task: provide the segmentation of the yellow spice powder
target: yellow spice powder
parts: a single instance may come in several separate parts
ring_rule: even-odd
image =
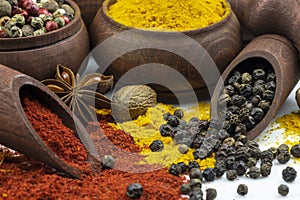
[[[226,1],[227,0],[186,0],[182,1],[174,0],[116,0],[116,2],[109,7],[107,14],[117,22],[126,26],[143,29],[157,29],[165,31],[185,31],[203,28],[221,21],[230,13],[230,8]]]
[[[187,165],[189,161],[194,160],[193,155],[193,150],[190,148],[186,154],[180,154],[178,150],[178,146],[173,141],[171,137],[162,137],[159,131],[159,127],[167,122],[163,118],[163,114],[168,112],[173,113],[177,109],[171,105],[167,105],[159,103],[156,106],[148,108],[144,115],[140,116],[135,120],[118,124],[124,131],[128,133],[133,137],[136,144],[142,147],[142,154],[146,156],[144,160],[149,164],[161,164],[164,166],[169,167],[172,163],[185,162]],[[208,103],[203,103],[203,102],[198,105],[187,109],[183,109],[185,113],[184,118],[187,122],[191,117],[198,117],[199,119],[208,120],[209,118],[209,111],[210,107]],[[153,152],[148,148],[153,140],[161,140],[164,144],[164,150],[160,152]],[[212,156],[204,160],[197,160],[202,169],[209,167],[213,167],[215,162],[214,156]]]

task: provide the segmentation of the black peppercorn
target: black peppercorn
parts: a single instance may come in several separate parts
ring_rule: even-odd
[[[242,74],[241,79],[242,79],[241,82],[245,84],[251,84],[252,82],[252,78],[251,74],[250,74],[247,72],[246,72]]]
[[[263,110],[260,108],[256,108],[258,107],[254,108],[251,110],[251,114],[255,120],[256,122],[260,122],[263,118],[265,114]]]
[[[210,188],[206,189],[206,200],[212,200],[216,199],[217,195],[217,190],[213,188]]]
[[[281,184],[278,188],[278,193],[283,196],[287,196],[289,192],[289,187],[287,185],[283,184]]]
[[[180,170],[181,175],[182,174],[186,172],[188,168],[187,169],[187,165],[183,162],[178,162],[177,165]]]
[[[179,125],[179,121],[178,117],[177,117],[174,115],[170,115],[167,120],[167,124],[171,125],[173,127],[177,127]]]
[[[240,195],[244,195],[243,196],[247,194],[248,192],[248,186],[244,184],[239,184],[237,189],[237,193]]]
[[[246,98],[243,96],[236,94],[232,96],[231,99],[231,103],[236,106],[240,106],[246,102]]]
[[[269,90],[265,90],[263,93],[263,97],[262,95],[263,99],[264,99],[271,102],[273,101],[275,94],[273,91]]]
[[[250,130],[255,127],[256,124],[255,119],[251,116],[247,116],[244,120],[243,122],[245,125],[248,131],[249,130]]]
[[[223,90],[223,94],[229,94],[227,95],[231,96],[235,93],[235,89],[234,86],[230,85],[226,85],[228,86],[225,86]]]
[[[126,193],[129,198],[133,199],[137,199],[141,197],[143,193],[143,187],[139,184],[137,183],[134,183],[130,184],[127,188],[127,189]]]
[[[265,79],[265,74],[266,76],[265,70],[261,69],[255,69],[253,72],[253,79],[256,80],[261,79]]]
[[[216,177],[221,177],[225,174],[226,170],[225,164],[216,164],[214,167],[214,171],[216,175]]]
[[[243,161],[239,161],[235,163],[234,168],[237,173],[238,176],[243,176],[246,172],[248,168],[246,163]]]
[[[161,136],[166,137],[175,135],[174,134],[174,128],[168,124],[164,124],[160,126],[160,132]]]
[[[271,82],[267,82],[265,85],[265,89],[267,90],[270,90],[275,91],[276,85],[277,84],[273,81],[269,81]]]
[[[196,161],[189,161],[188,165],[187,166],[189,171],[191,171],[191,169],[195,168],[199,168],[200,170],[200,166],[198,162]]]
[[[276,77],[276,74],[273,72],[269,72],[266,79],[268,81],[275,81]]]
[[[191,181],[189,183],[192,189],[198,188],[202,188],[202,181],[200,179],[194,178],[189,180]]]
[[[203,175],[204,179],[207,181],[214,181],[215,179],[215,173],[213,169],[214,168],[206,168],[205,170],[204,168]]]
[[[228,80],[228,84],[232,85],[233,84],[239,82],[239,81],[241,77],[240,75],[235,75],[231,76]]]
[[[110,155],[105,155],[101,160],[102,169],[112,169],[114,167],[115,161],[114,157]]]
[[[179,119],[182,119],[184,115],[184,113],[181,109],[177,109],[174,111],[174,115]]]
[[[296,158],[300,158],[300,144],[297,144],[292,146],[290,151],[292,155]]]
[[[222,94],[218,99],[218,104],[220,107],[224,107],[230,104],[231,102],[231,97],[227,94]]]
[[[260,167],[260,171],[262,176],[265,177],[269,176],[271,172],[272,165],[266,163],[262,163]]]
[[[150,145],[150,147],[149,145],[151,151],[154,152],[158,152],[163,150],[164,149],[164,145],[162,141],[160,140],[154,140]]]
[[[236,170],[228,170],[226,173],[226,178],[231,181],[237,179],[237,174]]]
[[[271,103],[269,101],[265,100],[261,100],[258,105],[258,107],[259,107],[265,111],[268,111],[270,109]]]
[[[277,155],[277,159],[280,164],[284,164],[288,162],[290,160],[290,156],[291,157],[289,152],[287,151],[283,152],[282,152],[278,154]]]
[[[246,176],[251,177],[249,178],[258,179],[256,178],[260,177],[260,169],[259,168],[254,166],[254,167],[249,168],[248,173],[247,171]]]
[[[289,151],[289,146],[286,144],[282,144],[278,146],[280,147],[277,148],[277,154],[281,154],[280,153]]]
[[[203,178],[203,175],[200,169],[201,168],[192,168],[190,171],[189,175],[190,179],[197,178],[195,179],[200,179],[202,182]]]
[[[250,102],[255,106],[257,106],[261,100],[261,99],[260,95],[254,95],[254,96],[250,98]]]
[[[293,167],[287,166],[282,172],[282,177],[284,181],[289,182],[293,182],[296,178],[297,176],[297,172]]]
[[[169,170],[169,173],[173,175],[178,176],[181,174],[181,169],[178,165],[173,163],[172,165],[171,163],[171,167],[170,165],[168,172]]]
[[[183,184],[180,186],[180,190],[181,194],[186,195],[188,195],[191,191],[191,187],[189,183],[185,184]]]

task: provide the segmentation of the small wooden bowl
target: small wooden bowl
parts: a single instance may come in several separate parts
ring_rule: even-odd
[[[89,28],[92,23],[93,19],[97,12],[100,7],[101,7],[103,0],[73,0],[76,2],[80,9],[82,18],[88,30],[89,30]]]
[[[51,78],[54,76],[57,64],[62,64],[71,68],[76,73],[89,51],[89,37],[85,26],[82,20],[80,10],[76,3],[71,0],[66,1],[75,11],[75,15],[73,20],[67,25],[54,31],[37,36],[24,37],[18,38],[0,38],[0,63],[40,80]]]
[[[249,62],[259,60],[267,61],[274,69],[276,77],[276,86],[274,98],[270,108],[262,120],[252,129],[246,133],[246,134],[249,139],[253,139],[261,133],[268,125],[275,116],[277,112],[299,80],[299,62],[297,49],[293,46],[291,42],[282,36],[269,34],[260,36],[251,41],[239,54],[230,64],[226,69],[218,82],[211,100],[211,118],[221,119],[217,102],[222,90],[224,86],[224,81],[226,81],[231,73],[236,69],[241,66],[241,63]]]
[[[92,158],[99,160],[99,156],[89,135],[84,127],[64,103],[51,91],[44,85],[38,81],[26,75],[2,65],[0,65],[1,82],[0,83],[0,96],[1,100],[0,107],[0,143],[29,157],[31,157],[46,164],[51,167],[55,168],[59,172],[61,172],[68,176],[80,178],[81,174],[80,170],[70,166],[56,155],[42,140],[33,127],[27,117],[23,109],[21,102],[21,98],[22,94],[27,94],[32,95],[43,102],[51,111],[59,116],[67,127],[71,129],[81,141]]]
[[[116,22],[106,14],[108,9],[111,4],[115,3],[115,0],[106,0],[98,11],[94,19],[90,29],[91,42],[93,48],[107,40],[112,39],[120,33],[127,31],[133,31],[132,37],[118,38],[124,46],[136,43],[140,40],[144,43],[154,38],[155,42],[167,40],[172,48],[181,51],[188,51],[191,43],[184,41],[181,44],[182,38],[178,35],[179,33],[188,37],[205,49],[217,66],[219,71],[223,72],[226,67],[240,51],[242,46],[240,26],[235,14],[232,12],[223,20],[217,23],[204,28],[182,32],[174,32],[152,31],[127,27]],[[207,88],[207,84],[214,85],[217,81],[210,83],[206,83],[202,77],[192,64],[184,58],[174,53],[162,49],[146,48],[139,49],[124,53],[114,60],[107,69],[100,68],[99,71],[105,70],[104,74],[111,74],[115,76],[115,81],[119,81],[124,74],[138,66],[151,63],[157,63],[166,65],[180,73],[190,85],[186,86],[177,80],[172,82],[172,75],[170,75],[168,70],[160,72],[154,67],[150,67],[148,74],[159,79],[168,79],[171,85],[176,85],[179,87],[171,92],[168,88],[158,84],[150,84],[154,90],[158,93],[158,99],[166,102],[170,102],[173,92],[183,94],[200,91]],[[102,66],[103,58],[113,56],[114,50],[120,47],[116,45],[109,47],[108,55],[95,55],[94,57],[99,66]],[[199,59],[201,55],[197,54],[193,57]],[[120,84],[127,85],[127,82],[117,82]],[[128,84],[140,84],[133,81]]]

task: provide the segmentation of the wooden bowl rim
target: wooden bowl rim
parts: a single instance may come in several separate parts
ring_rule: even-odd
[[[101,8],[99,10],[100,12],[106,20],[116,27],[121,29],[124,30],[135,30],[140,32],[149,33],[164,34],[181,33],[185,34],[190,35],[208,32],[227,23],[233,16],[234,14],[232,11],[230,4],[226,1],[227,5],[229,8],[229,13],[225,18],[218,22],[202,28],[197,29],[193,29],[184,31],[162,31],[150,30],[139,28],[131,27],[127,26],[115,21],[115,20],[107,15],[107,11],[109,6],[115,2],[111,2],[117,0],[104,0],[104,1]]]
[[[68,4],[75,10],[74,19],[70,21],[70,23],[61,28],[58,29],[41,35],[24,37],[14,38],[0,38],[0,50],[9,50],[28,49],[43,46],[57,42],[69,37],[78,31],[78,27],[81,27],[82,22],[81,17],[81,12],[77,4],[72,0],[67,0],[64,2]]]

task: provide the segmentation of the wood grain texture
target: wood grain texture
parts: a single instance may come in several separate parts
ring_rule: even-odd
[[[36,132],[27,118],[25,113],[21,104],[20,95],[24,92],[28,92],[35,97],[41,100],[49,108],[61,118],[65,124],[67,126],[74,131],[77,136],[85,146],[90,154],[95,158],[97,158],[97,154],[92,142],[90,140],[88,134],[82,124],[78,120],[77,118],[73,118],[73,115],[67,106],[53,93],[45,86],[35,79],[0,64],[0,72],[2,80],[0,84],[0,97],[1,101],[0,106],[0,117],[1,121],[0,128],[0,143],[25,155],[33,158],[44,163],[60,172],[61,172],[70,177],[80,178],[82,172],[70,166],[60,159],[45,144]]]
[[[269,110],[266,114],[262,121],[254,128],[247,133],[248,138],[252,139],[259,135],[268,125],[275,116],[278,110],[284,102],[298,81],[300,76],[299,67],[299,63],[298,54],[297,50],[291,42],[284,37],[277,35],[271,34],[267,34],[258,37],[251,41],[238,55],[230,64],[226,69],[222,75],[222,77],[219,81],[214,92],[211,103],[211,118],[220,118],[218,111],[218,107],[217,100],[224,86],[224,82],[228,77],[232,71],[236,69],[239,64],[244,61],[253,59],[262,58],[269,62],[274,69],[276,76],[276,85],[275,96],[271,106]]]
[[[88,30],[89,30],[89,28],[92,23],[93,19],[97,12],[100,7],[101,7],[103,0],[73,0],[76,2],[80,9],[82,18]]]
[[[205,28],[191,31],[181,32],[197,42],[199,44],[207,51],[217,66],[220,72],[223,72],[226,67],[240,51],[242,46],[240,25],[236,17],[232,11],[227,18],[220,22]],[[113,62],[106,72],[108,74],[113,74],[117,82],[120,79],[124,73],[136,67],[146,63],[160,63],[169,66],[177,71],[185,77],[196,91],[206,88],[206,84],[201,76],[193,66],[188,61],[181,57],[172,53],[158,49],[143,49],[129,52],[121,56]],[[130,28],[123,25],[119,24],[105,14],[111,2],[112,1],[104,1],[102,7],[98,11],[94,19],[90,29],[91,43],[93,48],[109,38],[127,30],[135,30],[140,33],[139,38],[151,33],[159,35],[160,33],[164,37],[169,37],[170,45],[177,44],[179,48],[183,50],[189,48],[188,44],[183,43],[179,45],[178,38],[174,37],[172,38],[172,32],[160,32],[141,30]],[[158,92],[158,99],[163,95],[168,95],[169,91],[165,88],[156,85],[152,87]],[[176,92],[183,93],[189,92],[187,88],[184,87],[179,87]],[[130,39],[133,43],[136,41],[136,34],[131,38],[124,42],[124,45],[130,43]],[[159,74],[153,69],[153,74],[157,73],[157,77],[167,77],[168,74],[161,73]],[[181,84],[177,83],[180,86]]]
[[[300,10],[299,1],[293,0],[288,0],[284,1],[280,0],[228,0],[233,10],[237,16],[242,26],[246,29],[251,33],[257,36],[264,34],[278,34],[284,36],[292,41],[299,51],[300,49],[300,37],[299,33],[300,25]]]
[[[90,46],[88,33],[84,24],[80,16],[80,12],[78,6],[72,1],[67,1],[72,5],[76,12],[74,20],[69,24],[62,28],[43,35],[25,38],[18,38],[0,39],[0,63],[6,66],[10,67],[34,78],[40,80],[51,78],[55,75],[57,64],[62,64],[71,68],[75,72],[77,72],[81,64],[89,52]]]

